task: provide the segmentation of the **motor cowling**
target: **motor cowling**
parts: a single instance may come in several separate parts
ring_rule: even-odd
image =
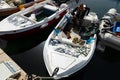
[[[109,9],[109,10],[105,15],[103,18],[103,20],[108,20],[110,23],[111,25],[115,20],[115,19],[117,12],[115,8],[113,8]]]
[[[108,9],[110,10],[106,13],[114,15],[118,12],[117,11],[115,8],[110,8],[112,9]]]

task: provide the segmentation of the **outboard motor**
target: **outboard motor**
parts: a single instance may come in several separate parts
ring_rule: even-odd
[[[91,12],[87,15],[89,16],[85,16],[84,19],[82,26],[85,26],[81,28],[79,34],[81,37],[81,39],[86,40],[88,40],[90,37],[91,36],[98,33],[99,31],[99,26],[98,28],[99,24],[99,20],[97,14],[93,12]]]
[[[113,8],[109,9],[109,10],[104,16],[102,19],[102,24],[100,25],[100,29],[101,33],[103,33],[107,32],[112,33],[111,30],[114,24],[114,21],[116,21],[116,16],[117,12],[115,8]],[[102,38],[102,34],[100,34],[101,36]]]
[[[107,23],[111,24],[115,21],[115,17],[117,13],[117,12],[115,8],[111,8],[105,15],[102,19],[107,21]]]

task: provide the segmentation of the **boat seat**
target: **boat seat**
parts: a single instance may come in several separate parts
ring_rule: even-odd
[[[38,22],[34,20],[27,17],[23,15],[19,15],[22,17],[34,23]],[[34,16],[34,15],[33,14],[33,16]]]
[[[43,6],[44,10],[43,8],[44,12],[44,14],[48,16],[49,16],[57,11],[59,9],[57,7],[47,4]]]
[[[30,15],[29,19],[36,21],[37,19],[35,14],[34,13]]]
[[[45,7],[44,8],[55,12],[56,10],[57,12],[58,8],[54,6],[47,4],[43,6]]]

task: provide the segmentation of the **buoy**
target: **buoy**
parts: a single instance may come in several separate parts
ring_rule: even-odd
[[[20,11],[21,10],[25,9],[24,5],[22,4],[20,5],[19,6]]]

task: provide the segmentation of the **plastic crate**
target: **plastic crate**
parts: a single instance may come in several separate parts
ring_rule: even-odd
[[[113,28],[113,32],[120,32],[120,22],[115,22]]]

